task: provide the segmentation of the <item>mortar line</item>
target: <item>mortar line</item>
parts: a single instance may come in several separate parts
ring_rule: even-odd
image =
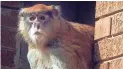
[[[123,54],[120,55],[112,57],[102,60],[96,61],[98,64],[101,63],[105,62],[106,60],[107,62],[113,60],[120,58],[122,58],[123,56]]]
[[[103,40],[105,38],[115,37],[123,34],[123,32],[119,32],[119,33],[108,35],[110,36],[107,36],[94,40],[95,42]]]
[[[20,10],[20,8],[12,7],[1,5],[1,8],[11,9],[14,10],[18,10],[16,11]]]
[[[4,48],[10,50],[16,50],[16,48],[13,48],[2,45],[1,48],[1,49]]]
[[[1,25],[1,28],[4,28],[10,31],[17,32],[17,28],[10,27]]]
[[[103,15],[96,18],[95,17],[95,21],[99,21],[98,20],[112,15],[120,12],[123,12],[123,9],[121,9],[116,11]]]

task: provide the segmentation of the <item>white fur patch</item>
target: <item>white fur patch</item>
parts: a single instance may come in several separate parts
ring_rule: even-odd
[[[67,64],[63,64],[65,63],[61,61],[58,57],[57,55],[57,57],[54,55],[50,53],[46,54],[43,53],[43,55],[39,50],[35,49],[33,49],[29,51],[27,56],[28,58],[29,64],[30,62],[31,69],[65,69],[65,65]],[[48,57],[49,57],[49,58],[48,59]]]
[[[46,35],[42,34],[35,34],[36,32],[43,33],[45,33],[39,29],[37,31],[37,29],[33,27],[33,24],[31,28],[32,29],[30,29],[28,34],[30,38],[34,44],[41,44],[42,42],[42,40],[43,42]]]

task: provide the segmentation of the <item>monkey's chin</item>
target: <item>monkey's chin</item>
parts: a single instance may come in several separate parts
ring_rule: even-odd
[[[39,45],[43,44],[46,40],[45,41],[46,37],[47,36],[40,34],[35,34],[30,37],[32,41],[35,45]]]

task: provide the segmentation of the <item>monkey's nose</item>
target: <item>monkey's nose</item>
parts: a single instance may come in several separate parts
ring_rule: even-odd
[[[39,23],[35,23],[34,26],[36,29],[40,29],[40,24]]]
[[[37,28],[38,29],[40,29],[40,25],[38,23]]]

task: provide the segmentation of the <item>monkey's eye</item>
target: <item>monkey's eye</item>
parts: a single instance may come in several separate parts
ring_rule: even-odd
[[[35,16],[31,16],[29,19],[32,21],[36,19],[36,17]]]
[[[41,20],[45,20],[46,19],[45,16],[40,16],[40,17]]]

